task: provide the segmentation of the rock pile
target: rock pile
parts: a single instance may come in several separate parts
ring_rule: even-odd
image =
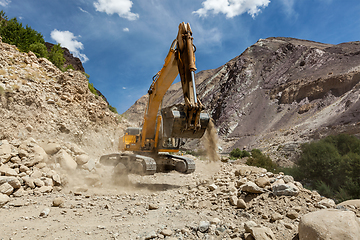
[[[30,137],[37,139],[59,139],[71,141],[79,143],[89,141],[89,136],[94,132],[100,133],[99,135],[107,136],[100,142],[105,142],[110,147],[119,136],[119,123],[121,120],[118,115],[113,113],[108,109],[108,105],[102,98],[95,95],[88,90],[88,80],[82,72],[70,70],[63,72],[45,58],[37,58],[33,52],[26,53],[20,52],[15,46],[4,43],[0,40],[0,139],[5,139],[10,140],[19,139],[24,140]]]
[[[6,140],[0,140],[0,205],[3,205],[9,201],[11,197],[19,197],[27,195],[47,193],[61,190],[64,179],[66,180],[66,175],[63,175],[68,171],[74,171],[79,168],[89,171],[95,168],[95,159],[91,159],[78,145],[68,142],[60,144],[54,141],[50,141],[38,142],[32,138],[22,141],[14,140],[10,142]]]
[[[290,176],[268,172],[264,169],[233,163],[221,163],[221,168],[218,173],[210,177],[197,171],[190,175],[182,175],[176,172],[166,173],[157,173],[151,176],[130,175],[130,185],[125,187],[110,185],[101,185],[102,177],[92,178],[92,182],[85,187],[68,190],[62,187],[66,182],[66,174],[73,171],[77,174],[86,172],[89,176],[100,171],[103,167],[98,166],[91,157],[85,164],[77,159],[86,159],[84,150],[72,143],[50,141],[38,142],[31,139],[21,142],[1,142],[1,159],[4,176],[0,176],[0,201],[3,206],[0,210],[3,214],[14,214],[20,211],[18,218],[13,217],[15,226],[28,226],[31,222],[42,225],[47,223],[40,221],[45,217],[60,230],[50,233],[45,226],[42,235],[50,237],[69,236],[75,235],[80,238],[86,238],[89,234],[96,239],[245,239],[267,240],[272,239],[327,239],[323,236],[337,236],[333,239],[353,239],[359,231],[360,203],[354,200],[337,205],[333,200],[320,196],[317,192],[307,190]],[[27,229],[26,233],[34,236],[40,232],[35,229]],[[3,228],[9,233],[15,231],[21,236],[25,231],[13,230]],[[143,191],[145,187],[151,187],[152,191]],[[87,222],[78,226],[74,222]],[[32,208],[32,216],[26,213]],[[187,184],[178,185],[181,181]],[[77,164],[76,171],[72,168]]]
[[[16,47],[2,42],[0,37],[0,180],[1,206],[11,198],[30,194],[45,193],[61,189],[66,171],[73,171],[80,168],[88,170],[94,169],[96,159],[104,152],[117,150],[116,142],[122,130],[122,123],[127,124],[108,109],[107,103],[101,98],[90,92],[88,88],[88,80],[82,72],[70,70],[63,72],[45,58],[37,58],[33,52],[26,53],[20,52]],[[82,145],[84,150],[80,149],[77,144]]]
[[[332,231],[332,226],[325,223],[335,223],[339,222],[337,214],[343,219],[347,219],[354,230],[348,231],[346,227],[342,228],[339,235],[329,235],[333,236],[343,236],[343,238],[333,238],[337,239],[356,239],[354,233],[360,234],[360,227],[359,223],[360,209],[353,204],[345,208],[337,206],[333,200],[321,196],[315,191],[304,189],[301,183],[297,182],[290,176],[282,174],[274,174],[263,169],[244,165],[228,164],[209,181],[199,181],[196,186],[190,186],[188,191],[183,192],[184,197],[180,201],[183,208],[190,209],[197,209],[202,210],[211,209],[215,215],[221,216],[219,221],[215,221],[204,231],[201,222],[198,227],[192,227],[194,236],[206,234],[216,236],[246,239],[292,239],[297,237],[300,231],[300,239],[327,239],[308,237],[308,229],[314,226],[323,226],[320,235],[324,236]],[[314,219],[319,210],[326,210],[326,220],[320,224],[314,223]],[[219,231],[222,227],[228,231]],[[315,236],[316,229],[311,234]],[[344,236],[351,236],[350,238],[344,238]],[[348,232],[346,235],[340,234]]]

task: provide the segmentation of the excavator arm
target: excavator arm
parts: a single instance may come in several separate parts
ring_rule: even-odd
[[[182,87],[185,104],[185,109],[187,121],[186,129],[191,129],[196,130],[200,128],[200,114],[204,107],[201,103],[197,96],[196,90],[195,79],[195,73],[196,69],[195,60],[195,47],[193,41],[192,32],[189,23],[185,24],[180,24],[177,39],[178,44],[178,48],[177,52],[178,56],[177,60],[178,62],[178,68],[181,80]]]
[[[192,32],[189,23],[180,23],[177,37],[173,42],[171,46],[162,69],[154,76],[153,81],[148,92],[149,94],[149,99],[146,111],[144,117],[144,122],[142,130],[141,149],[155,149],[158,143],[160,126],[167,137],[176,137],[199,138],[203,135],[207,126],[209,118],[207,113],[201,112],[204,108],[197,96],[195,82],[195,74],[196,69],[195,60],[195,48],[193,44]],[[165,93],[179,74],[180,75],[185,105],[173,106],[162,111],[162,116],[158,116],[158,111]],[[158,123],[163,122],[162,126]]]
[[[142,129],[142,134],[141,147],[145,149],[147,144],[149,149],[155,143],[155,137],[157,126],[157,120],[162,120],[157,117],[159,107],[166,92],[171,85],[178,74],[177,63],[175,59],[177,42],[178,41],[174,40],[171,46],[165,61],[163,68],[153,77],[153,81],[148,91],[149,97],[148,103],[144,115],[144,121]]]

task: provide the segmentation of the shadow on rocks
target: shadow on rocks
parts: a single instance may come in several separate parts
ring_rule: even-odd
[[[149,190],[156,191],[164,191],[172,189],[180,188],[182,186],[167,184],[152,184],[142,183],[139,183],[132,185],[137,188],[145,188]]]

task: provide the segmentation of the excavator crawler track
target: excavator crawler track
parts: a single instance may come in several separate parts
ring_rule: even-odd
[[[160,172],[167,172],[175,170],[176,171],[181,172],[179,173],[189,174],[195,171],[195,163],[192,159],[180,156],[167,154],[158,154],[156,158],[155,157],[157,164],[157,171]]]
[[[112,166],[116,167],[119,163],[123,164],[126,168],[126,172],[129,173],[139,174],[144,175],[151,175],[155,173],[156,171],[156,163],[154,159],[150,157],[146,156],[127,153],[112,153],[114,154],[103,155],[100,159],[100,163],[107,166]]]
[[[107,166],[113,166],[117,169],[117,166],[121,165],[121,173],[131,173],[145,175],[151,175],[157,172],[168,172],[174,170],[184,174],[189,174],[195,171],[195,163],[192,159],[180,156],[167,154],[159,154],[150,156],[146,156],[137,154],[117,153],[112,154],[104,155],[100,157],[100,163]],[[125,166],[126,170],[124,168]]]

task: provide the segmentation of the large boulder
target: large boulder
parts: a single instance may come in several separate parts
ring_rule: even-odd
[[[10,197],[8,195],[1,193],[0,194],[0,207],[4,205],[5,204],[10,201]]]
[[[353,200],[348,200],[340,203],[337,205],[344,206],[353,206],[359,208],[360,208],[360,199],[351,199]]]
[[[35,157],[36,162],[46,162],[48,160],[48,156],[45,150],[41,147],[37,145],[33,147],[33,149]]]
[[[255,182],[259,187],[264,188],[269,185],[270,185],[270,181],[269,177],[265,176],[264,177],[260,177],[255,180]]]
[[[34,189],[36,187],[34,183],[34,179],[28,176],[24,176],[23,178],[22,176],[22,179],[26,186],[31,187],[29,188]]]
[[[8,195],[8,196],[11,195],[14,190],[14,189],[9,183],[5,183],[1,185],[0,186],[0,193]]]
[[[95,160],[91,158],[90,158],[87,163],[83,164],[81,167],[86,170],[91,171],[95,168],[96,164]]]
[[[53,170],[51,170],[47,173],[47,177],[52,179],[54,181],[54,185],[61,185],[61,179],[59,174]]]
[[[309,213],[301,217],[299,225],[299,240],[327,240],[334,239],[359,240],[360,232],[360,221],[353,212],[349,211],[344,211],[333,209],[325,209],[318,211]]]
[[[1,167],[0,165],[0,172],[2,175],[9,176],[17,176],[18,174],[15,170],[6,165],[2,165]]]
[[[47,154],[51,155],[56,153],[61,149],[61,145],[57,143],[45,143],[41,145],[43,149]]]
[[[248,233],[250,233],[253,239],[258,240],[275,240],[275,236],[270,228],[258,225],[254,222],[253,221],[249,221],[244,223],[245,232]]]
[[[19,180],[15,177],[9,176],[0,176],[0,185],[5,184],[3,183],[7,183],[9,184],[15,189],[17,189],[21,187],[21,184]]]
[[[70,148],[71,151],[74,152],[75,156],[76,155],[86,154],[86,152],[79,147],[79,146],[74,143],[68,143],[71,145]]]
[[[60,163],[61,167],[67,170],[75,170],[77,168],[77,164],[74,160],[71,155],[68,154],[65,150],[61,149],[56,155],[55,157],[56,161]]]
[[[299,189],[292,183],[282,184],[284,183],[281,183],[277,184],[273,184],[272,187],[272,191],[275,196],[283,196],[281,195],[290,196],[295,196],[299,193]]]
[[[322,199],[319,203],[321,205],[326,207],[327,208],[334,208],[336,205],[334,200],[326,198]]]
[[[11,157],[11,151],[12,153],[11,146],[7,140],[0,140],[0,163],[5,163],[9,161]]]
[[[75,161],[76,161],[78,165],[82,165],[87,163],[89,161],[90,157],[86,154],[82,154],[80,155],[79,155],[75,157]]]
[[[262,193],[266,191],[262,188],[261,188],[258,186],[253,182],[250,181],[241,186],[241,190],[246,192],[253,193]]]
[[[0,140],[0,155],[4,155],[11,154],[11,146],[7,140]]]

